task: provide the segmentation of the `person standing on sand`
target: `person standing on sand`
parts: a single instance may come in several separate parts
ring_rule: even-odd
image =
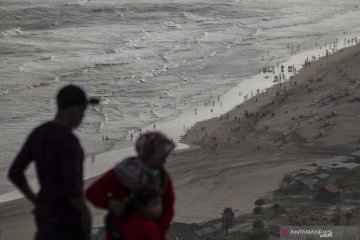
[[[11,166],[9,172],[8,177],[16,186],[35,206],[34,212],[37,229],[35,240],[81,240],[90,238],[91,216],[83,196],[83,167],[84,153],[79,141],[72,131],[81,123],[85,111],[88,104],[97,104],[100,100],[93,98],[88,98],[84,90],[78,86],[72,85],[67,85],[58,92],[57,99],[57,105],[58,109],[54,120],[46,122],[35,128],[29,136]],[[24,174],[27,167],[32,161],[35,162],[40,188],[38,195],[31,189]]]
[[[163,211],[160,217],[154,221],[159,230],[162,240],[166,240],[166,233],[170,225],[174,215],[174,205],[175,197],[171,178],[164,167],[167,158],[175,147],[174,143],[160,132],[150,132],[144,134],[138,138],[135,145],[137,156],[131,157],[124,160],[107,172],[96,181],[87,189],[86,194],[89,201],[97,207],[110,210],[105,220],[106,224],[106,240],[112,240],[121,239],[123,232],[124,221],[123,217],[124,209],[128,199],[142,186],[149,186],[158,189],[161,193],[162,207]]]

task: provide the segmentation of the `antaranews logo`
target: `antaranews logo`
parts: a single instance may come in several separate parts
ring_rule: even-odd
[[[282,236],[287,237],[289,236],[289,228],[284,228],[286,229],[282,229],[281,234]]]
[[[302,237],[310,236],[318,238],[333,238],[333,231],[330,229],[319,227],[311,227],[299,226],[296,226],[292,227],[284,227],[280,229],[280,236],[281,238],[294,239],[302,239]]]
[[[310,239],[319,240],[334,240],[332,239],[341,240],[360,240],[360,226],[295,226],[285,225],[280,227],[280,240],[306,240]]]

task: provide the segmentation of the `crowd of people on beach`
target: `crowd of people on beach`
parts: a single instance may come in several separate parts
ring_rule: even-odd
[[[218,117],[219,121],[225,121],[233,126],[228,129],[232,132],[237,132],[242,131],[238,134],[243,134],[242,137],[238,135],[234,142],[239,143],[245,140],[249,132],[253,131],[258,121],[267,116],[274,119],[276,115],[274,111],[276,103],[272,101],[257,112],[248,112],[245,108],[243,114],[234,115],[230,116],[230,113],[223,114]],[[278,87],[274,94],[278,97],[276,101],[283,104],[291,94],[297,94],[297,92],[289,92],[288,89],[282,84],[287,80],[293,80],[292,75],[296,73],[298,69],[293,65],[285,66],[278,63],[277,66],[267,66],[262,69],[258,69],[260,74],[273,74]],[[207,131],[204,126],[197,127],[197,126],[187,130],[184,135],[184,139],[191,135],[194,142],[206,143],[215,151],[221,142],[231,141],[229,137],[222,139],[215,133],[211,130]],[[290,141],[289,138],[290,133],[300,126],[301,120],[293,120],[297,123],[289,131],[283,133],[274,139],[275,145],[281,145]],[[265,90],[265,91],[257,89],[255,93],[252,91],[248,94],[244,96],[244,102],[250,101],[250,95],[256,104],[263,94],[269,95],[269,91]],[[325,43],[324,46],[330,48],[325,50],[329,53],[323,56],[328,57],[330,53],[334,53],[338,51],[339,40],[338,39],[332,43]],[[359,45],[360,43],[355,36],[352,38],[345,38],[344,42],[344,46],[355,44]],[[309,83],[301,86],[299,91],[303,91],[307,92],[312,91],[320,91],[316,88],[310,88],[309,86],[312,82],[310,81]],[[304,59],[303,68],[313,64],[311,63],[318,59],[315,55],[310,58]],[[323,130],[319,132],[318,137],[320,137],[327,134],[328,129],[332,129],[326,123]],[[343,89],[335,89],[335,92],[331,95],[345,94]],[[297,81],[290,81],[289,84],[294,86],[298,85]],[[256,145],[256,150],[260,150],[264,147],[261,145]],[[294,111],[298,109],[298,106],[291,110]],[[265,130],[268,130],[268,126],[265,126]],[[279,71],[278,75],[275,71]],[[240,107],[238,104],[236,108]]]
[[[265,78],[269,78],[272,74],[273,82],[277,84],[281,87],[283,83],[291,79],[292,81],[293,75],[297,74],[299,70],[293,65],[286,66],[276,62],[276,65],[265,66],[259,70],[259,74],[263,74]],[[339,47],[339,39],[334,40],[336,41],[330,42],[326,42],[322,44],[316,42],[316,46],[320,49],[325,49],[325,53],[324,56],[328,56],[333,53],[337,52]],[[244,94],[240,91],[238,96],[243,97],[243,101],[246,102],[253,98],[254,98],[255,102],[259,102],[259,96],[264,94],[268,94],[268,91],[263,89],[256,89],[255,91],[251,90],[250,93]],[[218,106],[222,109],[223,103],[220,96],[214,96],[216,97],[211,97],[204,102],[204,107],[210,107],[210,113],[213,114]],[[360,42],[356,36],[351,38],[344,38],[344,42],[343,46],[347,46],[356,45],[360,44]],[[311,63],[317,60],[323,56],[320,54],[317,56],[313,55],[313,56],[305,58],[302,67],[305,67],[311,65]],[[142,132],[142,129],[136,129],[129,134],[130,141],[134,141],[136,138],[136,136],[141,136]],[[226,119],[228,122],[229,118],[229,113],[220,115],[220,120]],[[186,137],[190,128],[184,126],[183,133],[182,137]],[[198,115],[200,110],[197,106],[194,110],[194,115]],[[302,44],[299,44],[295,47],[300,50]],[[294,49],[294,46],[287,45],[287,49],[288,48]],[[270,51],[267,51],[267,56],[270,56]],[[240,128],[234,128],[234,131],[238,131]],[[283,92],[286,93],[286,89],[284,86]],[[292,84],[296,85],[297,83],[295,80]],[[261,59],[265,60],[264,55]],[[234,119],[240,121],[240,117],[238,119]],[[152,126],[156,126],[155,124]]]
[[[114,167],[102,175],[86,189],[84,189],[83,172],[84,152],[79,140],[73,132],[81,123],[88,105],[100,103],[98,99],[89,97],[82,88],[76,85],[67,85],[58,92],[56,100],[57,104],[57,112],[53,120],[46,122],[35,128],[30,134],[9,169],[8,177],[34,206],[34,216],[37,230],[35,240],[90,240],[91,236],[92,217],[86,199],[95,206],[108,211],[105,220],[106,240],[165,240],[167,231],[174,216],[174,206],[175,196],[171,178],[164,166],[167,158],[173,151],[175,147],[173,141],[158,131],[148,131],[137,138],[135,145],[137,155],[124,159]],[[39,192],[35,193],[28,183],[25,173],[26,169],[31,162],[35,162],[40,188]],[[93,154],[91,158],[92,163],[96,160]],[[108,139],[107,135],[104,140]]]

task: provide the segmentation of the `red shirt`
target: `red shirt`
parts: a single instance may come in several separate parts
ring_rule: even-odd
[[[125,225],[125,227],[123,231],[123,240],[160,240],[162,239],[158,228],[154,221],[144,218],[139,214],[135,212],[129,219]]]
[[[131,190],[122,184],[118,179],[113,168],[102,176],[89,187],[86,192],[87,197],[96,207],[107,209],[110,201],[113,198],[122,201],[131,194]],[[161,239],[166,240],[166,233],[171,223],[172,219],[174,215],[174,204],[175,198],[171,179],[169,175],[167,175],[168,181],[167,187],[162,197],[162,202],[163,212],[160,218],[154,221],[160,231]],[[121,219],[114,218],[112,222],[113,222],[113,226],[119,226],[120,229],[123,224],[118,221]],[[112,236],[106,236],[106,240],[113,240]]]
[[[78,197],[82,195],[83,183],[83,162],[84,154],[78,138],[74,135],[70,127],[50,121],[43,124],[33,130],[15,159],[10,168],[8,178],[16,185],[22,185],[27,182],[24,173],[31,160],[35,162],[40,187],[34,213],[38,217],[76,217],[80,215],[75,208],[71,205],[68,199]]]

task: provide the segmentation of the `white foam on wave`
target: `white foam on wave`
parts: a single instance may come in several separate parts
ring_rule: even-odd
[[[14,93],[17,93],[24,90],[32,89],[36,88],[45,87],[50,85],[54,83],[58,83],[60,80],[60,78],[58,76],[53,78],[53,81],[48,81],[46,82],[44,81],[31,84],[26,84],[26,83],[18,85],[14,87],[7,89],[3,90],[0,92],[0,96],[10,95]]]
[[[146,76],[148,78],[153,78],[158,76],[163,73],[167,72],[170,67],[168,65],[164,65],[159,69],[153,69],[149,72],[144,72],[143,75],[145,75],[141,78],[140,82],[146,82],[144,76]]]
[[[177,45],[174,46],[174,47],[169,50],[164,51],[161,55],[165,62],[170,63],[171,63],[171,60],[170,62],[169,57],[177,51],[180,47]]]
[[[157,113],[154,109],[151,109],[151,114],[152,112],[153,116],[155,116],[156,119],[161,119],[161,116],[158,114]]]
[[[2,34],[3,36],[7,37],[17,35],[23,34],[24,33],[21,28],[22,27],[18,27],[16,28],[15,28],[3,31]]]
[[[173,22],[170,21],[165,23],[164,22],[163,26],[173,29],[179,29],[179,25],[173,23]]]
[[[128,46],[126,47],[133,48],[137,47],[137,45],[135,41],[131,40],[130,39],[126,45]]]
[[[209,55],[210,57],[215,56],[217,53],[217,51],[214,51],[210,54]]]
[[[144,30],[142,30],[142,31],[146,37],[150,37],[150,34]]]
[[[129,79],[133,79],[135,77],[132,73],[131,75],[126,76],[122,76],[118,79],[124,80]],[[118,84],[120,87],[122,85],[122,81],[119,81]]]
[[[186,78],[182,75],[179,73],[175,74],[179,77],[181,77],[179,78],[183,80],[181,81],[187,82],[191,81],[190,80]]]
[[[122,50],[116,49],[112,49],[107,51],[106,50],[106,54],[109,54],[118,53]]]
[[[211,21],[212,19],[204,17],[197,15],[187,12],[183,12],[182,14],[185,19],[194,21],[195,22],[199,23]]]
[[[52,60],[55,58],[53,56],[50,56],[46,57],[40,58],[40,60],[44,60],[44,61],[48,60]]]
[[[79,0],[81,1],[72,2],[64,3],[64,6],[83,6],[90,0]]]

